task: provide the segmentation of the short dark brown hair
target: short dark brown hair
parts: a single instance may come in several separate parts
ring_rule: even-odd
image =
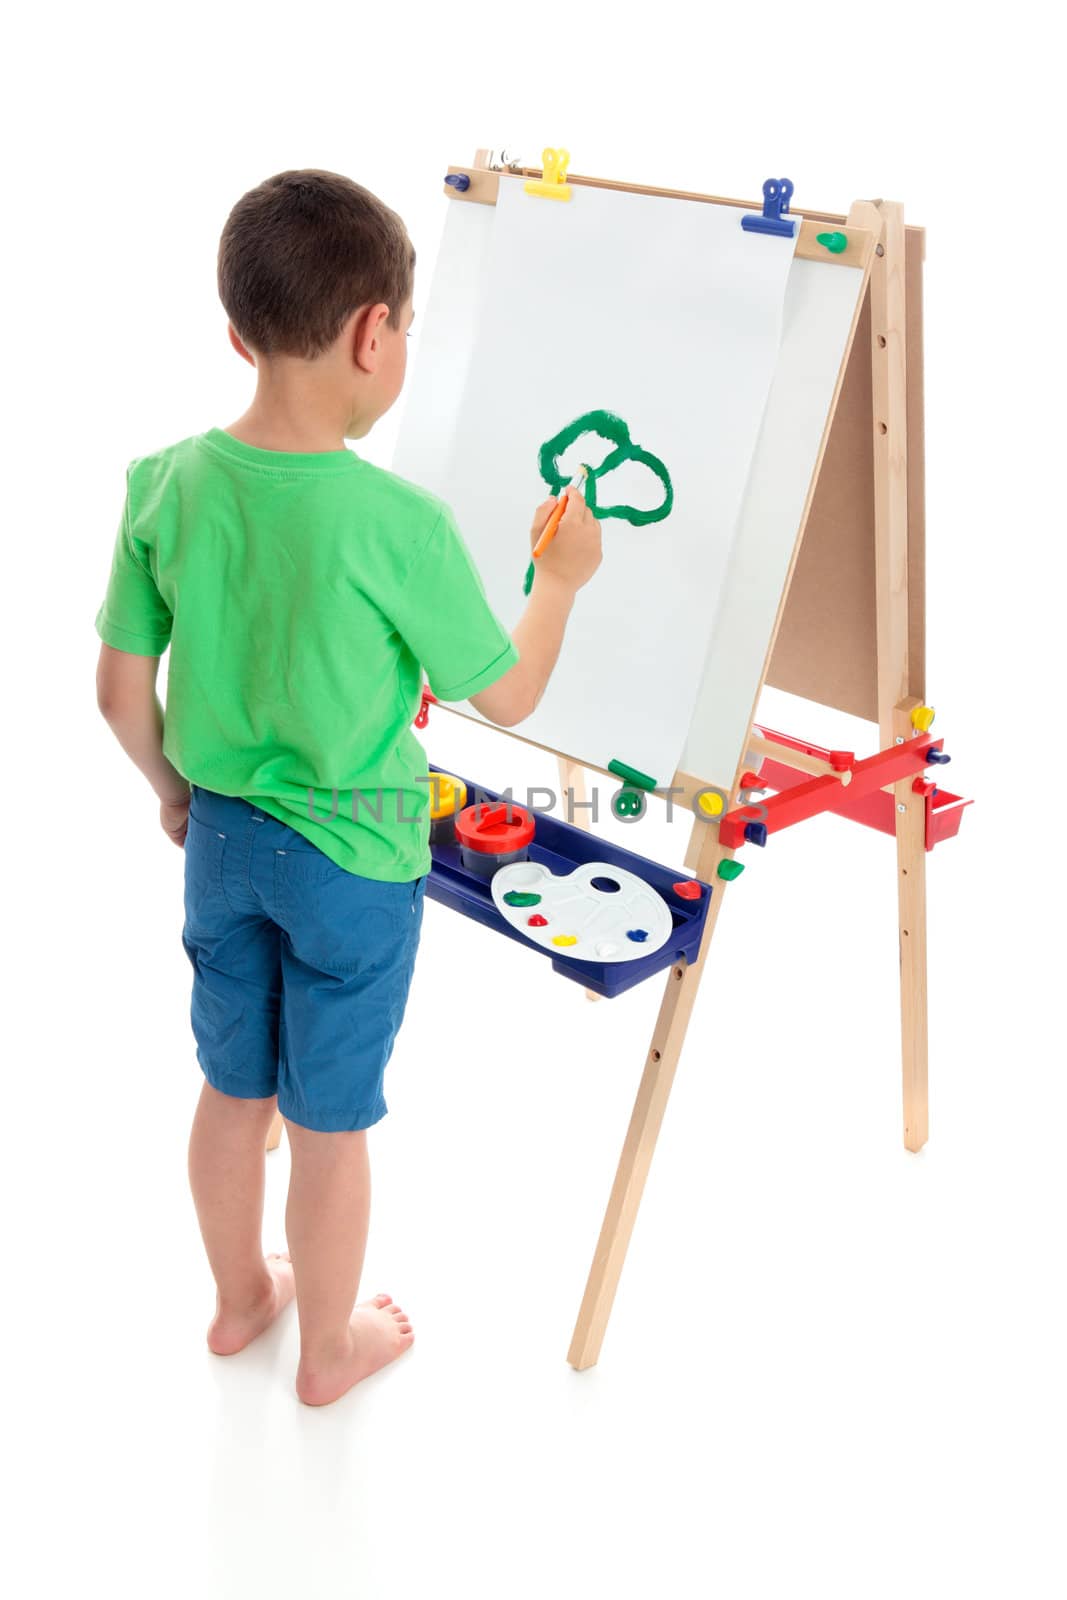
[[[415,254],[401,218],[369,191],[343,175],[316,169],[279,172],[242,196],[232,209],[221,235],[218,256],[218,287],[223,306],[241,341],[258,353],[298,355],[311,358],[325,351],[336,339],[347,317],[361,305],[383,302],[390,306],[390,325],[398,326],[401,309],[411,296]]]

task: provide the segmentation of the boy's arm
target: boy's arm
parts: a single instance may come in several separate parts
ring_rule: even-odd
[[[94,624],[102,642],[96,676],[98,706],[125,751],[146,777],[161,800],[160,819],[165,832],[178,845],[185,843],[190,786],[163,754],[163,711],[155,691],[159,661],[168,644],[173,623],[170,611],[153,578],[147,546],[135,534],[128,491],[114,545],[108,587]]]
[[[402,588],[389,602],[388,615],[426,671],[433,694],[445,703],[467,700],[492,721],[507,727],[529,716],[540,699],[556,661],[575,593],[592,574],[601,560],[600,527],[579,494],[568,503],[557,534],[538,561],[538,572],[524,614],[510,636],[488,603],[483,583],[449,508],[444,505]],[[530,536],[532,550],[557,502],[553,498],[538,508]]]
[[[173,766],[163,753],[163,710],[156,692],[159,657],[127,653],[103,642],[101,647],[96,676],[98,707],[126,752],[148,780],[161,802],[161,821],[169,837],[180,846],[184,841],[190,789],[187,781]]]
[[[558,659],[568,619],[573,606],[576,591],[550,573],[540,572],[537,577],[522,617],[512,632],[512,639],[519,653],[519,660],[497,680],[482,691],[469,697],[470,703],[481,714],[499,726],[510,727],[524,720],[536,709]]]
[[[538,560],[534,584],[524,613],[511,634],[520,659],[496,681],[468,699],[478,712],[500,726],[512,726],[526,719],[537,707],[555,667],[577,590],[589,581],[602,559],[600,526],[580,493],[570,496],[556,536]],[[557,502],[550,498],[538,508],[530,531],[532,549]]]

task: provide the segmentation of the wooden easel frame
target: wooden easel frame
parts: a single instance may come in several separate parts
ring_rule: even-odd
[[[900,203],[857,200],[846,217],[796,206],[803,217],[796,254],[826,259],[814,236],[827,223],[845,224],[850,239],[845,262],[862,266],[868,279],[854,318],[756,696],[730,789],[730,806],[736,806],[759,698],[766,682],[877,721],[882,748],[911,736],[910,710],[923,703],[923,673],[921,293],[922,230],[906,229]],[[679,960],[670,968],[567,1357],[577,1371],[593,1366],[598,1358],[704,966],[729,884],[717,876],[718,865],[734,853],[720,846],[717,826],[694,822],[684,864],[694,875],[716,886],[695,961]],[[905,1146],[917,1152],[928,1138],[924,801],[907,778],[895,785]],[[836,572],[856,570],[862,593],[848,609],[859,629],[827,681],[811,681],[811,652],[803,649],[807,608],[793,587],[808,529],[814,560],[830,559]],[[820,475],[835,437],[843,449],[861,514],[818,518]],[[466,193],[451,198],[493,204],[502,175],[482,149],[470,168],[448,168],[471,179]],[[568,183],[706,201],[758,212],[761,204],[567,174]],[[845,387],[862,402],[851,411],[866,436],[847,439],[836,419]],[[563,788],[583,798],[585,766],[556,751]],[[686,798],[722,776],[676,773],[673,784]],[[278,1145],[282,1123],[276,1118],[267,1148]],[[540,169],[508,169],[508,175],[540,177]]]

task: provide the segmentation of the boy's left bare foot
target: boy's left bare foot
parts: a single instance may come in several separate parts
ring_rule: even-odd
[[[256,1305],[244,1309],[217,1313],[208,1330],[207,1343],[212,1352],[219,1355],[232,1355],[243,1349],[272,1323],[283,1308],[292,1300],[294,1293],[293,1269],[288,1254],[270,1254],[265,1259],[272,1281],[270,1293]]]

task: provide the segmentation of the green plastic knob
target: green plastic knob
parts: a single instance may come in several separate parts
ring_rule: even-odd
[[[644,814],[645,802],[643,794],[637,789],[624,788],[617,793],[613,799],[612,808],[615,815],[620,818],[631,817],[640,817]]]

